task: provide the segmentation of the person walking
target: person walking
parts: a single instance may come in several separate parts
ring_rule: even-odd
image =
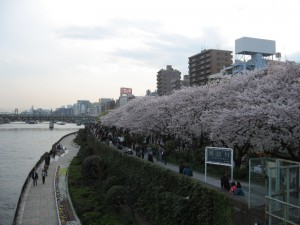
[[[164,150],[162,146],[160,145],[158,149],[158,161],[160,161],[161,163],[162,159],[162,153]]]
[[[45,165],[47,165],[47,170],[50,164],[50,157],[48,153],[45,157]]]
[[[148,145],[147,150],[148,155],[147,153],[148,156],[148,161],[153,162],[153,156],[152,149],[150,145]]]
[[[49,165],[44,164],[44,169],[46,177],[47,176],[48,166]]]
[[[42,173],[42,181],[44,185],[45,182],[46,172],[43,168]]]
[[[34,169],[32,173],[33,185],[34,186],[38,185],[37,184],[38,176],[38,174],[35,169]]]
[[[167,154],[165,149],[163,149],[162,154],[162,161],[163,159],[165,166],[167,162]]]

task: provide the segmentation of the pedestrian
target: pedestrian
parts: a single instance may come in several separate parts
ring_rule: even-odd
[[[47,153],[45,157],[45,165],[47,165],[47,170],[50,164],[50,155]],[[53,151],[52,151],[53,152]],[[54,153],[53,154],[54,154]]]
[[[48,165],[44,164],[45,177],[46,176],[47,176]]]
[[[221,187],[224,191],[225,190],[229,191],[230,189],[230,185],[227,171],[224,171],[223,176],[221,178]]]
[[[152,149],[150,145],[148,145],[147,150],[148,155],[147,153],[148,156],[148,161],[153,162],[153,156]]]
[[[43,185],[45,182],[46,173],[44,169],[42,171],[42,179]]]
[[[162,146],[160,145],[158,149],[158,161],[162,161],[162,153],[164,150]]]
[[[141,157],[141,152],[142,150],[140,145],[138,144],[135,146],[136,156]]]
[[[184,165],[184,161],[182,160],[181,159],[179,166],[179,173],[182,174],[183,174],[183,171],[185,167]]]
[[[245,196],[244,192],[240,183],[241,182],[237,182],[236,189],[234,193],[234,195],[238,195]]]
[[[144,160],[145,148],[142,144],[141,149],[141,156]]]
[[[166,166],[167,159],[167,155],[166,150],[163,149],[162,154],[162,159],[164,162]]]
[[[34,169],[32,173],[33,185],[34,186],[38,185],[37,184],[38,176],[38,172],[37,174],[36,169]]]
[[[183,175],[189,176],[192,177],[193,176],[193,172],[191,168],[190,168],[188,164],[187,164],[183,170]]]

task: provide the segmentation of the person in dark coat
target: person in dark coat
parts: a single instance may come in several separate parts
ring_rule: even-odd
[[[42,181],[44,185],[45,181],[46,173],[44,169],[43,168],[41,175],[42,173]]]
[[[47,170],[50,164],[50,157],[48,153],[45,157],[45,165],[47,165]]]
[[[38,176],[38,172],[37,174],[36,170],[33,170],[32,174],[33,184],[35,187],[37,184]]]
[[[188,166],[190,165],[186,165],[184,169],[183,170],[183,175],[184,175],[192,177],[193,175],[193,173],[192,169]]]
[[[184,161],[182,160],[181,159],[179,166],[179,173],[182,174],[183,174],[183,171],[185,167],[184,165]]]
[[[221,178],[221,187],[224,191],[225,190],[229,191],[230,189],[230,184],[227,171],[226,170],[223,174],[223,176]]]

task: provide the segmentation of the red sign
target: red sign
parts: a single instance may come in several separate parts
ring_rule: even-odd
[[[120,94],[123,95],[131,95],[132,93],[132,89],[130,88],[121,88],[120,90]]]

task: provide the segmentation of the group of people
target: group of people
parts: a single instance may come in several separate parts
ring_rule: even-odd
[[[159,146],[156,153],[156,157],[158,162],[164,162],[166,166],[167,160],[166,150],[162,147],[164,146],[160,145]]]
[[[230,184],[227,171],[226,170],[223,174],[223,176],[221,178],[221,188],[224,190],[228,191],[232,194],[234,195],[238,195],[245,196],[245,195],[240,182],[235,183],[233,180]]]
[[[51,155],[47,154],[46,153],[44,166],[41,173],[41,174],[43,185],[45,182],[45,177],[49,174],[47,173],[50,163],[50,156]],[[31,177],[33,181],[33,186],[37,186],[37,181],[39,178],[36,167],[32,170]]]

